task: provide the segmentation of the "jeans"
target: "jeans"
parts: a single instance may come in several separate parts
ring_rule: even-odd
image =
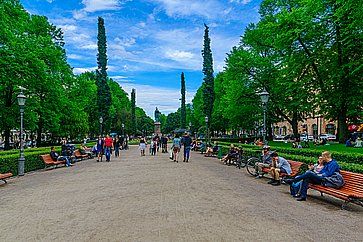
[[[186,147],[185,145],[184,150],[184,160],[187,161],[189,160],[191,147],[189,146]]]
[[[105,151],[106,161],[110,161],[111,151],[111,147],[105,147],[105,150],[104,153]]]
[[[119,146],[115,146],[115,157],[119,157],[119,149],[120,147]]]
[[[321,184],[322,182],[323,177],[318,175],[315,173],[311,171],[307,171],[302,175],[295,177],[294,182],[297,182],[302,180],[301,190],[300,193],[302,198],[306,198],[307,194],[307,191],[309,187],[309,183],[317,184]]]

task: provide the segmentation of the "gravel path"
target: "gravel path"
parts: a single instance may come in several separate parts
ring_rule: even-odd
[[[355,205],[348,206],[348,210],[340,210],[341,201],[312,192],[307,202],[297,202],[289,196],[287,186],[273,187],[267,184],[266,178],[258,180],[248,175],[246,171],[222,165],[214,158],[206,158],[194,152],[190,163],[174,163],[169,160],[167,155],[159,153],[156,157],[139,157],[137,149],[134,145],[130,150],[121,152],[121,158],[117,159],[113,158],[110,163],[97,163],[94,159],[77,163],[74,167],[35,172],[20,178],[10,179],[8,185],[0,185],[0,241],[278,241],[363,241],[363,209]]]

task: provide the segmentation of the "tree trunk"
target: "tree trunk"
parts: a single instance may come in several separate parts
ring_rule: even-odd
[[[38,122],[37,137],[36,141],[37,145],[37,147],[40,147],[42,142],[41,139],[42,131],[43,127],[42,118],[40,117]]]
[[[299,138],[298,127],[298,114],[299,113],[295,112],[294,111],[292,119],[290,124],[291,124],[293,131],[294,136],[295,138]]]
[[[6,128],[4,131],[4,140],[5,138],[4,145],[4,150],[9,150],[10,148],[10,128]]]
[[[345,142],[348,137],[348,126],[346,121],[347,119],[346,114],[346,110],[342,109],[340,112],[338,119],[337,135],[339,143],[345,143]]]

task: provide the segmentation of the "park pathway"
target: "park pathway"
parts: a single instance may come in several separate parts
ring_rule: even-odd
[[[129,151],[122,151],[119,159],[113,158],[110,163],[98,163],[94,160],[88,160],[77,163],[74,167],[35,172],[20,178],[9,179],[9,184],[0,187],[0,241],[363,241],[363,209],[354,205],[348,207],[348,211],[340,210],[341,201],[331,198],[322,198],[316,194],[306,202],[297,202],[289,196],[287,186],[273,187],[267,184],[267,179],[255,179],[242,170],[222,165],[214,158],[205,158],[197,153],[192,153],[191,163],[173,163],[168,159],[168,155],[160,153],[156,156],[139,157],[137,148],[133,146]]]

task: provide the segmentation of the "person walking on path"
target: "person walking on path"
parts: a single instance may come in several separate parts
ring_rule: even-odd
[[[106,162],[110,162],[111,153],[113,148],[114,148],[113,143],[113,139],[108,135],[107,135],[104,141],[104,147],[106,159]]]
[[[145,156],[146,145],[146,141],[144,137],[141,137],[140,141],[139,142],[139,148],[141,156]]]
[[[97,141],[97,162],[101,161],[102,163],[102,159],[104,150],[104,140],[103,140],[101,135],[100,135]]]
[[[187,132],[186,132],[181,140],[181,143],[184,147],[184,153],[183,162],[189,162],[191,146],[192,142],[193,142],[191,138]]]
[[[119,157],[119,153],[121,142],[120,137],[117,136],[114,141],[115,157]]]
[[[173,153],[174,162],[177,162],[178,164],[178,158],[180,150],[181,144],[181,139],[180,139],[178,134],[176,134],[174,140],[173,138],[173,143],[172,147]]]

